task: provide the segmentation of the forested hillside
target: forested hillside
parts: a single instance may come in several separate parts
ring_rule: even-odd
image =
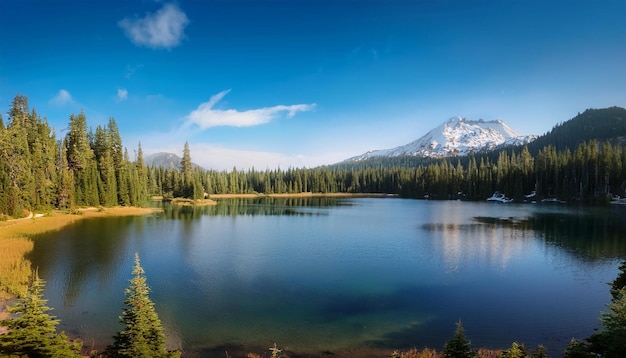
[[[609,140],[615,143],[622,142],[626,135],[626,109],[618,107],[611,107],[603,109],[589,109],[569,120],[557,125],[549,132],[539,137],[528,146],[532,154],[536,154],[539,150],[548,145],[554,146],[558,152],[567,148],[572,150],[577,147],[580,143],[594,139],[600,141]]]
[[[167,168],[145,165],[141,146],[138,142],[135,158],[131,158],[123,144],[115,121],[112,117],[106,126],[97,126],[94,131],[89,127],[84,113],[70,115],[67,135],[58,139],[50,126],[34,109],[30,110],[26,96],[17,95],[11,104],[6,121],[0,118],[0,218],[26,216],[29,212],[89,206],[141,205],[151,196],[202,198],[207,194],[333,192],[362,193],[389,193],[414,198],[483,200],[498,191],[519,201],[535,190],[537,198],[606,202],[613,195],[624,195],[626,176],[626,148],[618,137],[626,134],[624,121],[626,110],[617,107],[601,110],[589,110],[571,120],[556,127],[531,145],[464,157],[430,160],[403,157],[365,161],[352,166],[340,165],[308,169],[304,168],[223,171],[207,170],[192,165],[189,145],[185,144],[179,168]]]

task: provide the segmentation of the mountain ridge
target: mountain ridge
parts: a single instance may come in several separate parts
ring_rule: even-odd
[[[175,154],[167,152],[159,152],[155,153],[151,153],[144,156],[144,163],[148,166],[152,166],[161,167],[167,169],[179,169],[182,158]],[[202,168],[201,166],[192,162],[192,166],[195,168]]]
[[[528,144],[538,137],[533,135],[527,136],[520,135],[516,132],[502,120],[499,119],[488,121],[482,119],[476,120],[455,116],[434,128],[421,137],[407,144],[389,149],[373,150],[347,159],[342,162],[356,162],[377,157],[389,157],[410,156],[428,158],[440,158],[454,156],[463,156],[480,151],[493,150],[503,146]]]

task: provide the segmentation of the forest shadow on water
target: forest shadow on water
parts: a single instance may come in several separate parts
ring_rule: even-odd
[[[589,211],[561,212],[535,212],[529,217],[501,217],[479,216],[473,217],[474,222],[495,227],[501,227],[513,230],[526,231],[532,230],[537,232],[544,238],[546,243],[563,249],[583,260],[590,260],[622,258],[626,256],[626,240],[623,239],[626,232],[626,208],[615,206],[607,214],[607,210],[594,211],[592,207]]]
[[[316,210],[330,207],[351,206],[352,204],[348,201],[325,197],[305,198],[269,198],[243,199],[225,199],[221,200],[215,205],[181,205],[171,204],[167,202],[154,202],[153,206],[163,209],[163,217],[176,220],[190,220],[199,219],[204,216],[228,216],[232,217],[241,216],[304,216],[327,215],[325,211]]]

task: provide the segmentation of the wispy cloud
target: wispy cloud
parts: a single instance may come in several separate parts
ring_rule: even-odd
[[[128,97],[128,92],[127,90],[122,88],[117,90],[117,98],[119,101],[123,101],[127,99]]]
[[[143,64],[138,64],[136,65],[127,65],[126,68],[125,77],[128,79],[132,77],[139,69],[143,67]]]
[[[73,103],[73,100],[71,95],[67,90],[63,89],[60,89],[54,97],[49,100],[49,103],[58,106],[62,106]]]
[[[225,90],[211,97],[209,101],[203,103],[186,117],[187,123],[194,124],[203,129],[220,126],[249,127],[267,123],[278,117],[282,113],[286,112],[288,118],[294,117],[296,113],[301,112],[311,111],[315,108],[316,104],[277,105],[277,106],[241,111],[233,109],[223,110],[212,108],[231,90]]]
[[[184,30],[189,21],[185,13],[176,4],[166,4],[155,13],[150,13],[142,18],[125,18],[118,23],[125,33],[128,38],[134,43],[141,46],[145,46],[153,48],[163,48],[168,49],[179,45],[184,36]]]

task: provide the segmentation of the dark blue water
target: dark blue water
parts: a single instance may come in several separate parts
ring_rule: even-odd
[[[388,199],[271,199],[265,200],[235,200],[199,209],[165,207],[165,213],[144,217],[86,219],[64,230],[35,238],[35,251],[28,257],[47,281],[46,296],[67,333],[83,338],[86,347],[102,348],[120,328],[117,318],[120,314],[135,252],[139,253],[152,290],[151,296],[168,334],[171,348],[182,348],[186,356],[203,356],[206,352],[232,346],[248,348],[271,346],[274,342],[294,352],[313,353],[365,347],[388,350],[427,346],[439,349],[452,335],[457,321],[462,320],[467,334],[475,346],[503,348],[518,340],[532,347],[543,343],[553,355],[562,351],[572,337],[586,338],[596,329],[600,312],[610,300],[608,283],[616,277],[619,265],[626,256],[625,208],[600,208]]]

